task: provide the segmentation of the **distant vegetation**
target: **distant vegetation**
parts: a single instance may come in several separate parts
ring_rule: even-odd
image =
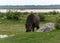
[[[9,10],[10,11],[4,12],[6,13],[0,12],[0,17],[5,19],[12,20],[20,20],[20,21],[24,19],[25,21],[27,17],[30,13],[28,12],[16,12],[18,11],[14,12],[13,12]],[[44,12],[46,13],[37,12],[39,13],[35,12],[40,18],[40,22],[41,21],[45,22],[47,17],[51,17],[48,19],[52,18],[56,17],[55,18],[58,16],[60,16],[60,13],[55,11],[51,12]],[[54,21],[52,19],[49,21]],[[55,20],[55,19],[54,18],[54,20]]]

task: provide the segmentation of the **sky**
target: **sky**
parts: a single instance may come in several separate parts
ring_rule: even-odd
[[[0,5],[60,5],[60,0],[0,0]]]

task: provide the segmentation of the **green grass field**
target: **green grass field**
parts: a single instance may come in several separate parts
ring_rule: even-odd
[[[43,33],[38,32],[40,33],[36,32],[24,33],[16,34],[15,36],[3,39],[0,39],[0,43],[60,43],[60,31],[56,30],[58,31],[48,32],[41,32]]]
[[[16,21],[14,20],[2,19],[2,17],[0,17],[0,34],[5,34],[10,35],[14,34],[15,36],[8,37],[6,38],[0,39],[0,43],[60,43],[60,30],[56,30],[49,32],[30,32],[26,33],[25,30],[25,22],[28,15],[21,15],[21,20]],[[47,16],[45,17],[45,21],[41,22],[40,21],[40,26],[41,26],[46,23],[49,22],[55,22],[56,20],[56,16],[58,16],[58,13],[57,15]]]

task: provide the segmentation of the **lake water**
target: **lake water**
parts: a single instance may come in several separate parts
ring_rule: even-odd
[[[10,9],[11,11],[16,12],[14,11],[21,12],[32,12],[30,11],[35,12],[47,12],[56,11],[60,12],[60,9],[27,9],[23,10],[17,9]],[[0,12],[7,12],[9,9],[0,9]]]

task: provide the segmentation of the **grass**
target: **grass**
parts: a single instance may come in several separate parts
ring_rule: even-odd
[[[8,22],[4,24],[5,23],[0,24],[0,34],[14,34],[22,32],[26,31],[25,30],[25,28],[23,23],[18,23],[10,21],[10,23],[8,23]],[[11,22],[12,22],[12,23],[11,24]]]
[[[54,16],[46,16],[45,18],[45,22],[56,22],[56,17]]]
[[[25,33],[16,34],[15,36],[3,39],[0,39],[0,43],[60,43],[60,33],[57,29],[57,31],[49,32],[45,32],[39,33],[37,32]]]

